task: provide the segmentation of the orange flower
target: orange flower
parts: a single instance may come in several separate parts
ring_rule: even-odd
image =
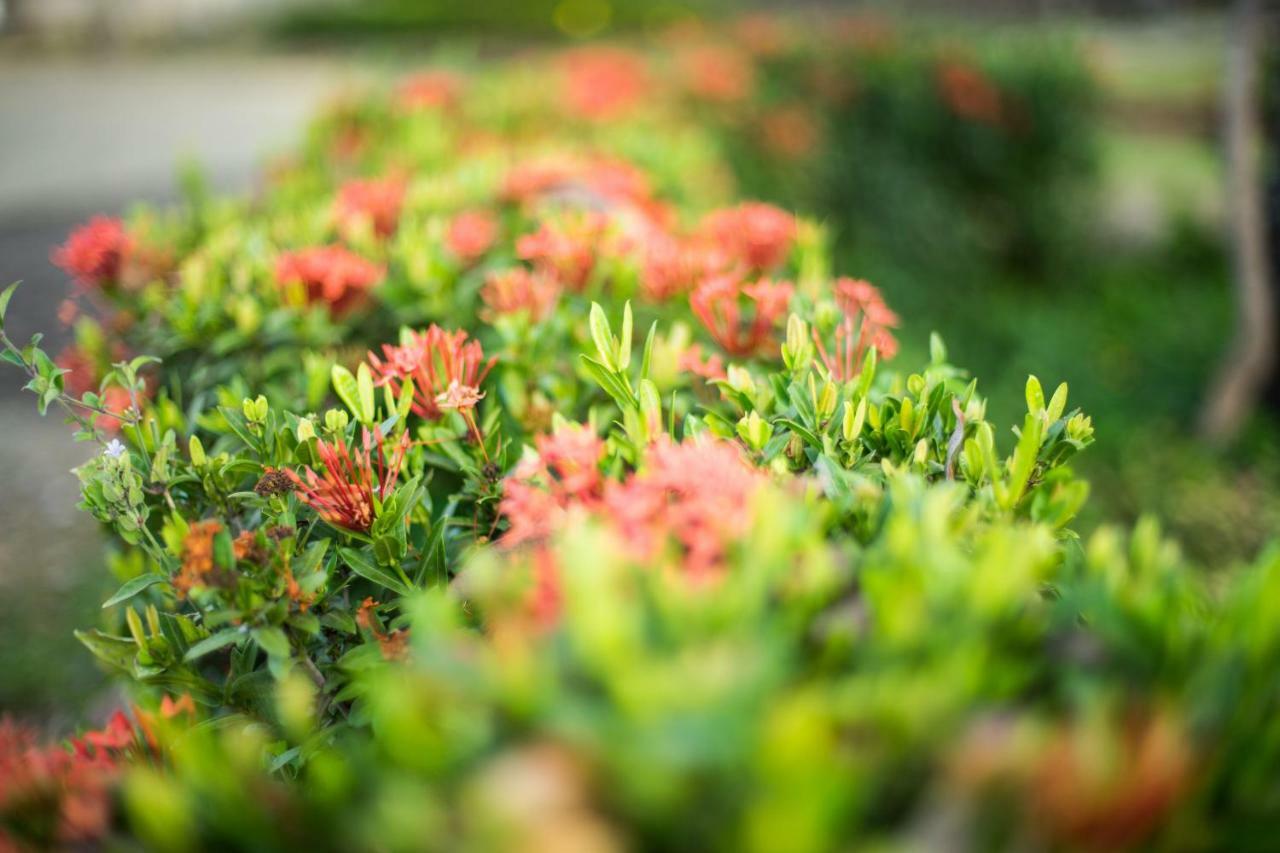
[[[764,143],[769,150],[785,159],[796,160],[803,158],[813,152],[819,142],[819,129],[812,113],[803,106],[797,105],[777,108],[765,113],[761,118],[761,131]]]
[[[383,178],[385,179],[353,180],[342,185],[335,201],[334,209],[339,228],[345,234],[351,234],[368,224],[376,236],[383,238],[391,236],[396,230],[405,194],[405,184],[400,178]]]
[[[496,361],[496,357],[485,360],[482,346],[478,340],[469,340],[466,332],[461,330],[449,332],[433,324],[424,332],[409,332],[406,343],[399,345],[382,344],[383,357],[368,353],[368,361],[380,385],[412,378],[414,389],[413,411],[426,420],[439,420],[446,408],[472,408],[482,396],[480,386]]]
[[[794,287],[788,282],[777,282],[761,279],[752,283],[746,283],[732,276],[725,275],[708,279],[690,295],[690,304],[694,313],[725,352],[734,357],[747,357],[763,354],[773,343],[772,332],[776,323],[786,312]]]
[[[276,260],[276,282],[283,288],[301,286],[308,304],[326,304],[331,315],[337,318],[366,303],[370,290],[380,282],[384,274],[383,268],[339,246],[325,246],[284,253]]]
[[[318,440],[316,448],[324,467],[324,475],[317,475],[309,466],[305,468],[305,478],[292,470],[285,471],[296,486],[300,500],[315,510],[323,520],[335,526],[362,533],[370,531],[378,508],[394,487],[411,441],[407,432],[401,434],[388,460],[381,432],[362,429],[362,449],[349,449],[341,437],[332,443]]]

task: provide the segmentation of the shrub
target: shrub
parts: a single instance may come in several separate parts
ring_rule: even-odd
[[[1067,464],[1094,441],[1091,419],[1030,377],[1024,416],[1010,438],[991,425],[976,382],[950,364],[940,339],[914,373],[890,368],[900,320],[871,283],[834,275],[822,228],[766,203],[727,204],[715,145],[658,100],[633,122],[583,123],[548,103],[546,78],[497,70],[492,78],[419,77],[393,95],[336,107],[254,201],[194,197],[179,211],[92,224],[56,256],[110,313],[78,321],[76,349],[57,358],[4,337],[0,295],[0,344],[45,409],[56,404],[102,452],[78,470],[85,508],[115,536],[118,591],[105,602],[106,622],[77,636],[129,686],[136,709],[61,749],[0,728],[0,818],[4,843],[121,843],[163,848],[674,848],[831,849],[858,841],[909,844],[941,834],[985,845],[1246,844],[1274,815],[1270,785],[1275,557],[1210,590],[1150,524],[1080,542],[1068,526],[1088,495]],[[733,95],[723,80],[704,95]]]

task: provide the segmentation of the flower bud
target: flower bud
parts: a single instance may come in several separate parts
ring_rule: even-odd
[[[760,453],[773,435],[773,426],[761,417],[758,412],[753,410],[750,414],[742,418],[737,425],[737,433],[752,450]]]
[[[342,409],[334,408],[328,410],[325,414],[324,421],[326,430],[332,433],[341,433],[345,431],[349,422],[349,417],[346,411]]]

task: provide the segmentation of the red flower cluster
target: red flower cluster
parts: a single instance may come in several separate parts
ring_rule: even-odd
[[[555,306],[559,293],[559,288],[555,281],[542,274],[519,267],[490,275],[480,290],[480,297],[486,307],[479,312],[482,319],[492,323],[499,317],[523,314],[533,323],[539,322],[548,317]]]
[[[585,48],[569,52],[561,61],[565,76],[565,98],[572,113],[585,118],[596,120],[616,119],[635,107],[649,88],[645,64],[642,58],[633,52],[617,48]]]
[[[414,387],[413,411],[425,419],[435,421],[442,417],[445,410],[454,409],[467,413],[484,397],[479,387],[496,361],[496,357],[486,361],[480,341],[468,339],[467,332],[460,330],[449,332],[433,324],[424,332],[409,332],[405,343],[398,345],[382,344],[383,357],[369,352],[368,360],[380,386],[410,378]]]
[[[403,180],[393,177],[379,179],[353,180],[346,183],[340,188],[334,207],[335,217],[342,232],[347,235],[368,225],[379,238],[387,238],[395,232],[400,216],[406,188]]]
[[[362,448],[349,448],[341,438],[333,443],[317,440],[317,452],[325,468],[323,475],[318,475],[308,466],[304,477],[291,470],[284,471],[296,487],[300,500],[310,506],[329,524],[365,534],[371,529],[378,507],[394,487],[411,441],[407,432],[402,433],[388,459],[382,432],[362,429]]]
[[[359,256],[343,247],[337,245],[309,248],[297,251],[283,253],[277,260],[275,273],[278,285],[283,288],[301,286],[308,304],[322,304],[327,306],[332,316],[341,316],[361,306],[367,300],[369,291],[381,281],[385,273],[382,267]]]
[[[132,240],[120,219],[97,216],[70,234],[66,243],[54,251],[52,258],[53,262],[74,277],[77,283],[83,287],[109,288],[119,282],[127,258],[133,247]]]
[[[838,381],[845,381],[855,378],[860,371],[864,355],[868,347],[875,346],[881,358],[890,359],[896,355],[898,346],[891,330],[899,325],[899,318],[887,305],[878,289],[866,281],[842,277],[834,285],[836,302],[843,315],[836,328],[834,346],[828,352],[816,328],[812,334],[821,359],[832,377]]]
[[[758,202],[750,202],[710,213],[699,226],[698,236],[726,254],[728,262],[741,264],[751,271],[768,271],[784,262],[791,250],[797,231],[796,220],[791,214],[772,205]]]
[[[580,292],[586,288],[596,264],[597,256],[608,229],[608,219],[601,214],[592,212],[578,212],[542,222],[537,232],[519,237],[516,246],[517,257],[532,263],[536,269],[566,288]]]
[[[955,115],[968,120],[994,126],[1003,125],[1005,117],[1004,103],[1000,91],[981,69],[967,62],[953,60],[939,64],[936,71],[936,83],[940,97]]]
[[[621,483],[605,481],[598,468],[604,453],[603,443],[587,428],[573,427],[537,439],[538,455],[522,462],[507,482],[501,511],[511,524],[502,541],[508,547],[544,542],[563,527],[573,511],[591,513],[612,528],[640,562],[654,559],[668,542],[679,546],[679,564],[690,576],[709,578],[722,566],[728,548],[748,530],[750,499],[765,478],[744,460],[735,444],[717,441],[677,443],[662,440],[648,447],[641,469]]]
[[[111,789],[119,774],[125,753],[138,743],[132,724],[118,711],[104,729],[90,732],[70,742],[70,749],[59,746],[41,746],[32,732],[8,720],[0,720],[0,850],[29,849],[27,843],[59,848],[93,844],[105,838],[111,822]],[[23,824],[29,824],[34,811],[42,811],[48,816],[48,826],[40,827],[49,837],[18,839],[5,832],[6,817],[11,811],[24,818]]]
[[[607,203],[618,204],[627,203],[647,210],[656,204],[649,181],[643,172],[628,162],[604,158],[584,159],[564,157],[521,163],[506,175],[501,196],[509,202],[524,204],[548,197],[577,195],[591,197],[600,207]]]
[[[454,105],[460,98],[464,84],[463,78],[452,72],[441,70],[433,70],[419,73],[404,80],[397,90],[397,101],[402,108],[409,110],[426,110],[444,108]]]
[[[487,211],[477,210],[463,212],[454,217],[450,224],[446,237],[446,244],[450,251],[461,261],[466,264],[474,263],[485,255],[492,247],[498,236],[499,225],[495,216]]]
[[[748,357],[765,353],[773,345],[773,328],[786,313],[794,287],[788,282],[777,282],[767,279],[746,282],[732,275],[722,275],[704,281],[690,296],[690,307],[725,353],[737,357]]]
[[[544,541],[558,530],[572,507],[580,507],[588,511],[601,508],[604,495],[604,481],[598,466],[605,453],[604,443],[588,428],[572,424],[549,435],[540,435],[535,438],[538,455],[522,460],[506,483],[501,511],[511,524],[502,541],[506,547]]]
[[[677,63],[684,86],[694,96],[704,100],[724,104],[739,104],[753,93],[755,86],[755,71],[747,56],[728,46],[709,44],[687,46],[677,54]]]

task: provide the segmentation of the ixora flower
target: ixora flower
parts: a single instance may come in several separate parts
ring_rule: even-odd
[[[412,75],[402,82],[396,91],[396,101],[403,108],[410,111],[439,109],[453,106],[459,99],[465,84],[464,78],[453,72],[445,70],[429,70]]]
[[[70,234],[66,243],[54,251],[52,258],[53,262],[74,277],[78,285],[87,288],[108,288],[119,282],[127,258],[134,244],[120,219],[97,216]]]
[[[1006,113],[1003,98],[999,90],[981,69],[971,63],[960,60],[950,60],[939,64],[936,70],[936,85],[940,98],[955,115],[966,120],[999,127],[1005,123]]]
[[[480,297],[485,306],[480,313],[481,318],[491,323],[502,317],[523,314],[532,322],[540,322],[548,317],[555,306],[560,289],[554,280],[538,272],[532,272],[522,267],[518,267],[490,275],[480,290]]]
[[[598,466],[605,455],[605,445],[590,428],[570,424],[549,435],[535,437],[536,453],[523,459],[506,482],[500,511],[511,525],[502,540],[503,547],[511,548],[527,543],[544,541],[558,530],[565,514],[574,506],[592,509],[600,506],[604,493],[604,482]]]
[[[430,421],[439,420],[447,409],[459,410],[466,415],[483,396],[479,387],[497,360],[495,356],[486,361],[480,341],[469,339],[465,330],[447,331],[433,324],[424,332],[409,332],[401,345],[384,344],[382,358],[370,352],[367,359],[380,385],[412,379],[414,390],[413,412]]]
[[[784,262],[791,250],[797,228],[795,217],[780,208],[762,202],[753,202],[711,212],[705,217],[698,229],[698,236],[726,253],[730,262],[739,263],[754,271],[769,271]]]
[[[334,526],[355,532],[366,533],[370,530],[381,502],[394,487],[411,441],[407,431],[400,434],[388,457],[382,432],[363,429],[361,446],[349,448],[342,438],[332,442],[317,440],[316,449],[325,470],[319,476],[309,465],[302,476],[289,468],[285,471],[295,485],[299,499],[317,512],[323,520]]]
[[[390,237],[397,229],[406,189],[404,181],[396,176],[387,178],[349,181],[340,188],[334,206],[334,214],[340,230],[345,234],[356,232],[367,225],[378,238]]]
[[[700,285],[690,296],[690,304],[694,313],[725,352],[737,358],[763,354],[773,343],[773,329],[779,319],[785,314],[794,288],[789,282],[776,282],[766,279],[748,283],[728,274],[711,278]]]
[[[629,203],[645,209],[655,203],[650,182],[645,173],[627,161],[601,157],[592,158],[568,157],[563,156],[524,162],[513,168],[505,177],[501,196],[508,202],[526,204],[548,196],[591,195],[599,201],[614,203]]]
[[[886,359],[892,359],[897,353],[897,342],[891,330],[899,325],[899,318],[887,305],[878,289],[866,281],[843,277],[834,282],[835,300],[842,313],[834,333],[834,345],[830,351],[825,346],[816,327],[811,334],[821,359],[831,376],[838,381],[846,381],[856,377],[861,368],[864,355],[870,346],[875,346],[880,356]]]
[[[283,253],[276,261],[276,280],[281,288],[301,287],[307,303],[326,305],[333,316],[341,316],[360,306],[367,300],[369,291],[381,281],[384,275],[384,269],[340,246],[324,246]]]
[[[607,231],[608,221],[604,215],[594,212],[579,212],[543,222],[535,233],[520,237],[516,245],[517,256],[532,263],[536,268],[570,290],[581,292],[586,288],[594,269],[601,243]]]
[[[461,212],[451,220],[446,236],[446,246],[459,260],[467,264],[474,263],[485,255],[492,247],[498,238],[499,224],[496,217],[491,212],[479,210]]]
[[[568,52],[561,61],[565,76],[565,98],[572,114],[595,120],[615,119],[632,110],[641,100],[649,87],[644,59],[633,52],[618,48],[584,48]]]
[[[684,85],[691,94],[701,99],[722,104],[735,104],[751,96],[755,86],[755,72],[750,60],[744,53],[727,46],[708,44],[687,46],[677,54],[677,64]]]

